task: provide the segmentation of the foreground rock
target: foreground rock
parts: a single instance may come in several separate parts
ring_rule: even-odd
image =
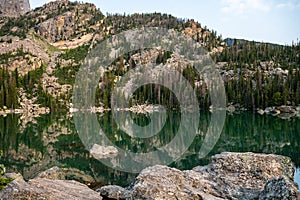
[[[201,167],[197,167],[192,170],[182,171],[165,166],[155,166],[144,169],[129,188],[121,188],[118,186],[108,186],[102,187],[99,191],[101,195],[106,199],[295,199],[300,198],[299,193],[293,181],[294,166],[290,159],[286,157],[274,155],[257,154],[249,153],[223,153],[212,158],[212,162],[207,166]]]
[[[127,200],[134,199],[196,199],[213,200],[224,199],[241,199],[245,200],[256,199],[260,200],[267,199],[294,200],[300,199],[299,193],[293,180],[294,170],[294,166],[289,157],[273,155],[246,153],[223,153],[212,157],[212,163],[204,167],[199,166],[191,170],[183,171],[165,166],[155,166],[144,169],[130,186],[126,188],[112,185],[103,187],[95,191],[76,181],[54,180],[60,177],[60,170],[56,167],[48,170],[42,173],[36,178],[25,182],[20,174],[6,174],[6,176],[15,179],[0,192],[0,199],[6,200],[25,199],[44,199],[48,200],[61,199],[111,199],[123,199]]]
[[[71,178],[72,176],[72,180],[75,180],[85,184],[86,185],[90,185],[95,182],[98,181],[89,175],[78,169],[72,168],[60,168],[56,166],[49,169],[38,174],[36,178],[41,178],[55,180],[68,180],[70,176]]]
[[[5,176],[16,178],[0,192],[0,199],[3,200],[34,199],[52,200],[63,199],[69,199],[78,200],[83,199],[92,200],[102,199],[97,192],[92,190],[85,185],[75,181],[57,180],[52,180],[48,179],[40,178],[33,179],[27,182],[24,181],[21,175],[15,174],[8,174]]]

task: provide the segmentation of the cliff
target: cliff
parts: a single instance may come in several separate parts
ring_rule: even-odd
[[[29,0],[0,0],[0,14],[1,16],[10,17],[17,17],[26,13],[30,11],[30,5]]]

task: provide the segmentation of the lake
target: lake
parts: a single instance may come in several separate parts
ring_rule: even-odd
[[[90,187],[97,187],[109,184],[117,184],[123,186],[127,186],[138,174],[128,173],[112,169],[106,166],[93,157],[86,149],[75,127],[74,118],[68,114],[62,113],[57,114],[43,115],[38,118],[29,120],[25,117],[20,115],[9,115],[5,117],[0,116],[0,135],[1,139],[0,148],[3,152],[0,162],[6,166],[8,172],[21,172],[26,180],[35,177],[38,173],[54,166],[58,166],[64,168],[68,179],[74,179],[86,183],[91,183]],[[235,152],[245,152],[272,153],[291,157],[297,168],[295,174],[295,180],[300,186],[300,118],[295,117],[289,120],[284,120],[274,116],[268,115],[261,115],[250,112],[242,112],[231,115],[227,114],[224,127],[220,137],[213,149],[206,157],[202,158],[198,154],[210,123],[211,112],[201,112],[199,125],[196,136],[187,151],[177,160],[169,165],[181,169],[190,169],[198,165],[207,165],[211,156],[215,154],[228,151]],[[157,123],[163,123],[161,131],[155,136],[148,138],[133,138],[120,129],[116,124],[112,112],[108,112],[97,115],[98,122],[103,131],[112,143],[125,150],[133,152],[148,152],[165,145],[171,141],[177,133],[181,119],[181,113],[175,112],[167,112],[166,117],[163,121]],[[130,114],[135,123],[141,126],[147,126],[149,122],[149,116],[142,114],[134,114]]]

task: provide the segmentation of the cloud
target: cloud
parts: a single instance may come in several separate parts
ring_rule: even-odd
[[[249,12],[256,11],[261,11],[265,12],[269,11],[272,7],[272,4],[266,1],[260,0],[222,0],[222,6],[223,4],[222,11],[224,13],[231,13],[240,15],[245,14]]]
[[[300,2],[294,1],[285,1],[284,3],[280,3],[276,4],[276,6],[275,7],[279,9],[284,9],[295,10],[300,9]]]
[[[230,13],[236,15],[244,15],[255,12],[267,12],[271,10],[272,9],[293,10],[300,10],[300,2],[297,0],[288,0],[290,1],[283,0],[277,1],[279,0],[222,0],[222,6],[221,11],[226,14]]]

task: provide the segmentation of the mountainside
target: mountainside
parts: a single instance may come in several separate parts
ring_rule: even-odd
[[[17,17],[26,13],[30,11],[30,5],[29,0],[0,0],[0,16],[11,17]]]
[[[241,151],[269,152],[292,157],[298,168],[300,164],[298,146],[300,138],[293,134],[299,127],[296,120],[300,117],[300,42],[287,46],[235,39],[223,39],[214,31],[191,19],[180,19],[168,14],[154,13],[126,15],[114,14],[105,15],[95,5],[88,3],[70,2],[66,0],[58,0],[27,12],[19,12],[14,16],[0,16],[0,116],[15,112],[21,115],[7,115],[10,117],[0,117],[2,128],[0,135],[4,142],[2,146],[4,164],[12,171],[20,171],[26,179],[35,177],[37,173],[55,165],[64,168],[54,173],[62,179],[74,179],[87,184],[104,184],[106,180],[121,180],[124,187],[135,175],[124,174],[101,165],[89,153],[97,154],[97,145],[90,147],[90,152],[86,148],[74,124],[73,112],[72,95],[76,75],[87,55],[101,42],[123,31],[144,27],[161,27],[177,31],[189,36],[206,49],[209,55],[216,64],[216,68],[223,78],[226,94],[228,111],[241,110],[258,110],[261,114],[266,112],[284,119],[293,119],[284,121],[278,118],[253,115],[246,112],[236,116],[227,116],[224,128],[227,134],[221,134],[219,142],[210,154],[214,155],[229,148],[232,151]],[[199,108],[213,111],[207,82],[211,80],[204,74],[197,73],[194,66],[175,52],[169,52],[159,47],[128,53],[115,59],[113,63],[105,69],[97,86],[95,107],[89,109],[94,112],[111,109],[111,98],[112,90],[123,76],[130,70],[145,64],[154,63],[164,69],[176,69],[190,84],[199,102]],[[131,111],[144,113],[155,109],[156,104],[164,105],[168,109],[177,110],[181,109],[177,98],[168,88],[153,84],[149,84],[137,89],[129,103]],[[122,149],[135,149],[141,152],[149,152],[168,143],[174,134],[167,130],[152,140],[145,139],[147,145],[125,133],[107,135]],[[192,155],[176,162],[178,167],[185,168],[190,164],[198,162],[198,156],[194,158],[194,153],[199,151],[199,146],[205,138],[203,131],[197,131],[197,137],[185,155]],[[99,113],[99,122],[105,129],[121,131],[119,125],[113,122],[114,112]],[[176,111],[167,118],[166,130],[172,124],[181,124],[182,114]],[[211,116],[208,111],[199,125],[200,130],[209,130]],[[152,73],[148,78],[157,78],[157,73]],[[133,114],[133,119],[137,122],[142,121]],[[140,115],[146,117],[142,120],[148,122],[148,115]],[[181,137],[181,142],[185,143],[186,137]],[[114,149],[109,153],[114,157]],[[120,162],[116,156],[114,163]],[[19,9],[18,5],[9,8]],[[128,120],[124,120],[124,124],[128,124]],[[282,131],[288,127],[290,131]],[[121,40],[114,40],[115,44]],[[177,146],[173,146],[176,153]],[[178,87],[182,87],[178,81]],[[94,140],[93,136],[88,138]],[[104,155],[100,153],[99,158]]]
[[[46,4],[27,13],[29,6],[28,1],[18,1],[24,3],[22,9],[25,14],[20,17],[10,18],[2,18],[0,22],[0,75],[0,105],[5,113],[7,108],[16,109],[26,114],[29,110],[39,111],[43,113],[60,109],[69,109],[71,105],[71,97],[76,74],[88,52],[100,42],[117,33],[139,27],[163,27],[181,32],[189,36],[202,45],[209,53],[216,63],[225,83],[228,104],[237,107],[250,109],[263,108],[270,106],[290,105],[295,106],[300,103],[300,73],[299,69],[300,61],[299,53],[300,49],[299,43],[291,46],[272,45],[263,43],[251,42],[234,42],[234,40],[224,40],[213,31],[192,20],[179,19],[170,15],[157,13],[125,15],[111,14],[104,16],[101,11],[92,4],[60,0]],[[210,104],[209,92],[205,83],[205,76],[196,73],[191,63],[187,63],[177,54],[158,49],[134,52],[116,59],[109,70],[104,73],[104,78],[100,80],[96,95],[97,99],[95,104],[104,108],[110,108],[110,93],[116,82],[125,72],[139,64],[153,62],[157,64],[179,66],[182,73],[189,81],[196,92],[201,108],[209,108]],[[176,100],[169,90],[150,85],[138,90],[134,96],[136,105],[145,103],[152,104],[161,103],[172,108],[177,108]],[[150,91],[153,96],[142,97]]]

